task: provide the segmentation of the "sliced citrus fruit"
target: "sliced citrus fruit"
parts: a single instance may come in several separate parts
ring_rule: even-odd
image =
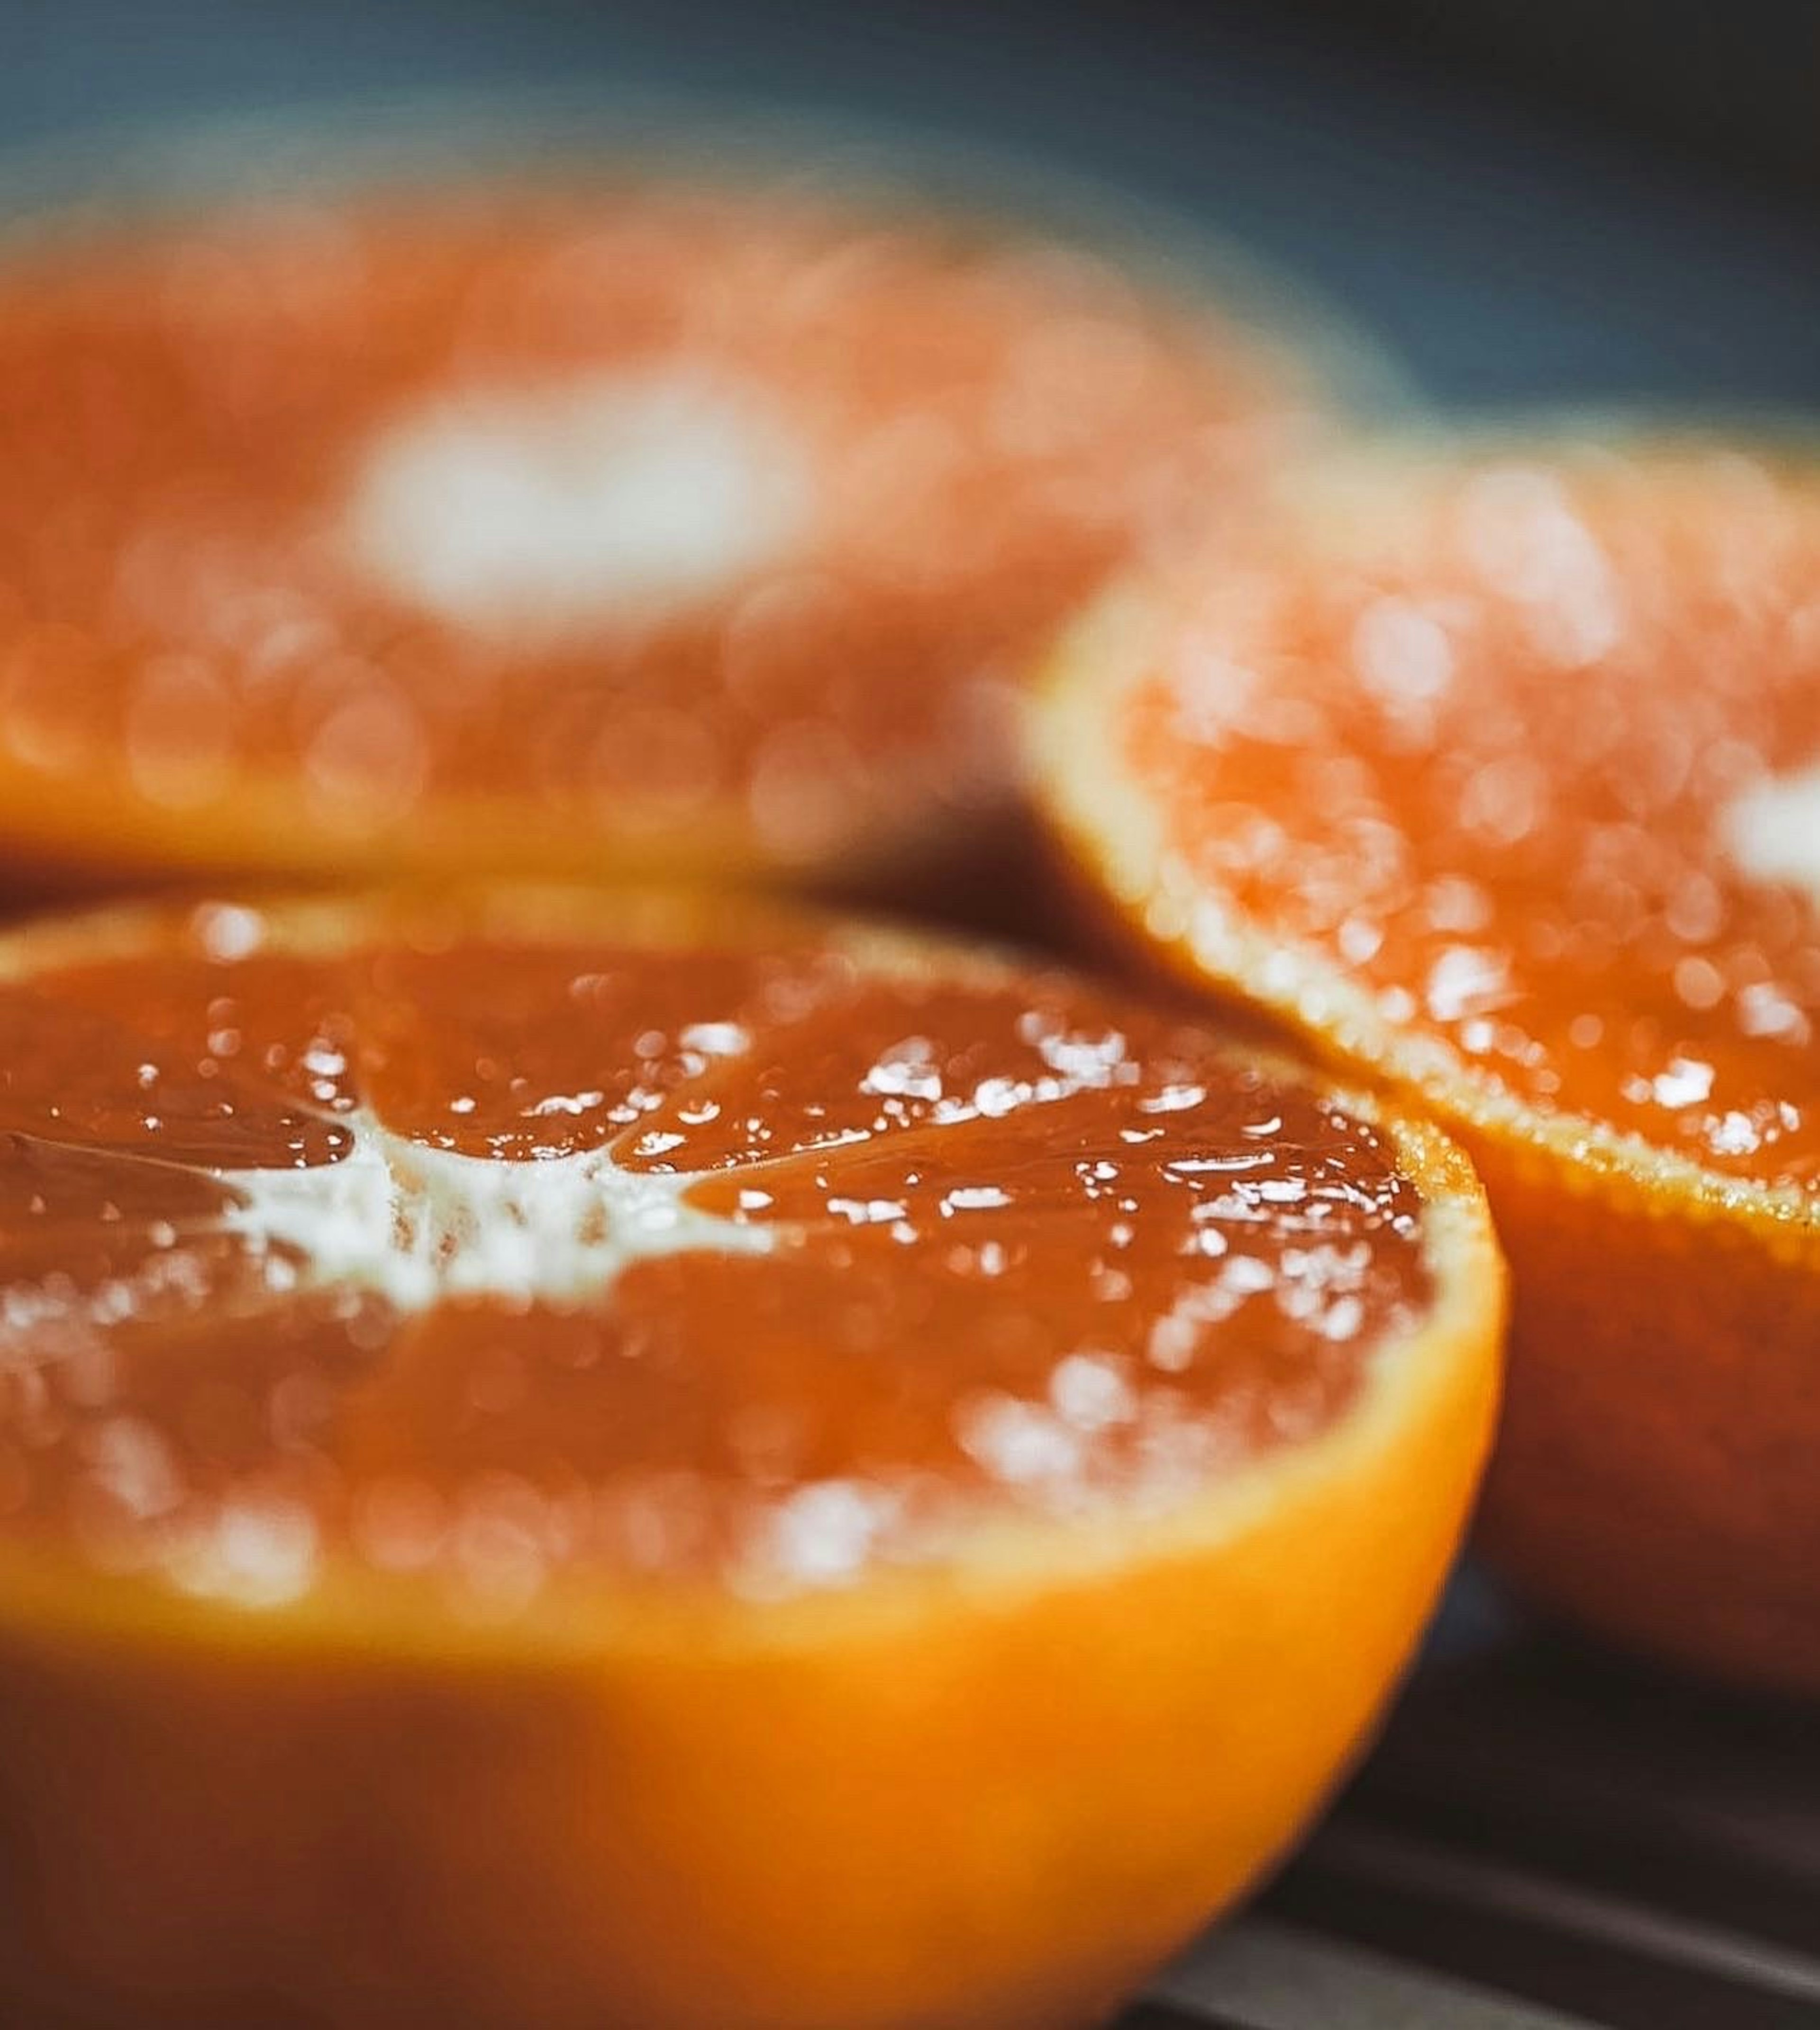
[[[826,921],[662,899],[493,894],[449,900],[200,909],[38,926],[0,944],[0,1781],[13,1840],[0,1938],[9,1984],[130,2021],[637,2024],[640,2030],[1051,2030],[1099,2016],[1282,1849],[1360,1738],[1428,1610],[1459,1532],[1492,1417],[1502,1274],[1476,1180],[1441,1136],[1236,1052],[1205,1027],[1064,976]]]
[[[1278,530],[1198,597],[1134,594],[1075,638],[1039,731],[1055,823],[1120,913],[1187,973],[1287,1023],[1344,1063],[1418,1095],[1464,1138],[1486,1181],[1513,1265],[1516,1301],[1511,1392],[1484,1513],[1486,1542],[1534,1595],[1632,1642],[1744,1676],[1820,1686],[1820,491],[1810,470],[1695,440],[1636,440],[1370,458],[1301,492]]]
[[[323,870],[406,865],[587,872],[633,864],[852,880],[872,864],[940,855],[1008,789],[1008,701],[1036,643],[1112,568],[1253,474],[1313,418],[1312,377],[1240,322],[1141,288],[1083,247],[886,201],[843,201],[812,182],[601,171],[281,196],[128,221],[50,216],[0,264],[0,429],[9,465],[0,521],[0,832],[17,852],[119,875],[185,867]]]

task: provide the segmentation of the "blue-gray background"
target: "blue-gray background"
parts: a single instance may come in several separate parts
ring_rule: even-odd
[[[319,0],[283,7],[206,0],[0,0],[0,148],[61,139],[84,127],[330,102],[347,95],[592,79],[887,119],[1054,158],[1198,214],[1313,281],[1399,351],[1427,391],[1450,402],[1666,398],[1714,407],[1820,404],[1820,177],[1803,181],[1820,131],[1820,4],[1536,0],[1527,6],[1295,6],[926,0]]]

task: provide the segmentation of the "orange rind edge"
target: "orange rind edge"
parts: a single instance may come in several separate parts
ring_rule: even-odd
[[[1726,1175],[1594,1118],[1529,1107],[1440,1040],[1411,1035],[1384,1017],[1368,991],[1331,961],[1273,940],[1200,881],[1168,842],[1163,816],[1124,763],[1124,702],[1149,677],[1167,608],[1152,588],[1127,584],[1087,611],[1057,644],[1026,722],[1033,787],[1052,843],[1081,898],[1120,944],[1175,981],[1272,1026],[1324,1065],[1436,1121],[1464,1147],[1484,1181],[1515,1277],[1514,1326],[1505,1417],[1482,1510],[1486,1547],[1522,1591],[1571,1619],[1638,1649],[1756,1684],[1820,1689],[1820,1505],[1811,1459],[1777,1469],[1763,1463],[1820,1426],[1813,1333],[1820,1328],[1820,1196]],[[1599,1338],[1621,1340],[1657,1363],[1648,1381],[1633,1372],[1599,1376],[1583,1353]],[[1626,1456],[1627,1433],[1659,1414],[1643,1400],[1673,1379],[1689,1400],[1666,1407]],[[1651,1452],[1666,1440],[1689,1471],[1666,1474]]]
[[[284,1841],[284,1901],[310,1928],[310,1979],[344,1984],[349,1969],[330,1910],[344,1828],[337,1776],[368,1784],[357,1809],[406,1852],[418,1895],[400,1951],[427,1993],[461,1995],[477,2022],[569,2017],[609,1995],[646,2030],[1045,2030],[1094,2021],[1278,1857],[1358,1749],[1412,1650],[1458,1548],[1495,1417],[1505,1274],[1481,1192],[1465,1159],[1438,1129],[1361,1100],[1390,1134],[1421,1196],[1435,1298],[1420,1326],[1379,1350],[1356,1403],[1317,1438],[1257,1460],[1167,1517],[982,1529],[961,1562],[778,1603],[678,1598],[658,1608],[600,1596],[499,1629],[470,1629],[332,1596],[264,1618],[95,1586],[76,1597],[16,1568],[0,1581],[1,1735],[0,1774],[39,1838],[46,1882],[73,1868],[80,1887],[66,1952],[94,1953],[97,1983],[194,1980],[202,1956],[271,1931],[275,1886],[241,1883],[184,1828],[214,1825],[223,1766],[243,1772],[240,1812]],[[159,1757],[161,1823],[181,1863],[94,1899],[95,1841],[143,1804],[132,1768],[98,1746],[124,1724]],[[0,939],[0,975],[18,974],[24,954],[128,948],[158,916],[138,912]],[[401,1728],[474,1731],[488,1746],[467,1758],[377,1760]],[[551,896],[525,908],[545,922],[608,921],[614,902]],[[325,933],[346,905],[300,905],[299,931]],[[889,935],[875,948],[912,961],[936,949]],[[54,1902],[20,1920],[56,1933],[67,1915]],[[106,1946],[82,1928],[91,1908],[114,1918]],[[501,1872],[537,1894],[500,1902]]]

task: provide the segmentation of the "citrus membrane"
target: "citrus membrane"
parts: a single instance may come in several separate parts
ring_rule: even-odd
[[[945,1557],[981,1521],[1157,1511],[1345,1418],[1379,1346],[1419,1324],[1433,1298],[1426,1214],[1393,1136],[1293,1073],[1239,1059],[1206,1027],[1068,977],[942,954],[812,920],[734,921],[703,905],[599,905],[539,914],[425,903],[350,911],[207,904],[45,954],[26,932],[6,952],[0,990],[1,1483],[6,1536],[204,1597],[276,1606],[358,1570],[425,1581],[463,1612],[514,1608],[577,1573],[622,1585],[680,1579],[767,1595]]]
[[[1343,1096],[1193,1018],[1065,974],[817,916],[669,896],[498,890],[266,905],[232,901],[34,924],[0,941],[0,1777],[32,1863],[0,1906],[0,1954],[29,2013],[190,2030],[292,2014],[367,2030],[400,2021],[728,2030],[1041,2030],[1101,2021],[1285,1848],[1359,1744],[1412,1647],[1458,1545],[1495,1412],[1503,1271],[1466,1162],[1436,1130]]]

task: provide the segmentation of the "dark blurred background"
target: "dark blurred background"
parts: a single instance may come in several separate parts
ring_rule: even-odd
[[[1100,175],[1213,222],[1315,284],[1390,343],[1430,393],[1447,400],[1666,399],[1722,408],[1820,403],[1820,5],[1814,0],[1309,0],[1268,6],[1194,0],[1007,0],[969,6],[882,0],[315,0],[307,6],[258,6],[214,0],[0,0],[0,147],[32,145],[86,128],[459,87],[507,88],[553,80],[695,93],[982,139]]]

